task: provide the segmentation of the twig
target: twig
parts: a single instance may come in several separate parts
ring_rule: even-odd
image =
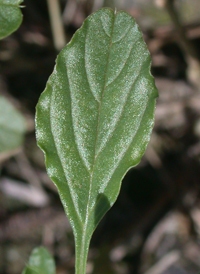
[[[197,59],[199,58],[198,53],[196,49],[192,43],[187,39],[186,34],[185,28],[182,26],[181,21],[179,17],[179,15],[174,5],[174,0],[166,0],[165,6],[169,14],[169,15],[177,30],[180,40],[179,40],[181,45],[185,52],[194,58]]]
[[[187,74],[188,80],[198,88],[200,89],[200,57],[198,52],[194,45],[187,39],[185,28],[182,26],[180,18],[174,4],[175,0],[154,0],[155,4],[160,8],[165,8],[167,11],[177,31],[178,37],[178,41],[185,55],[188,65]]]
[[[68,0],[63,13],[63,20],[66,25],[68,25],[72,22],[73,18],[74,17],[78,6],[77,3],[78,5],[77,1],[72,0]]]
[[[59,4],[58,0],[47,0],[48,7],[49,11],[51,25],[53,38],[55,48],[59,51],[60,50],[65,46],[66,42],[65,34],[63,25],[61,17],[61,13]]]
[[[16,161],[17,161],[18,167],[20,170],[22,177],[34,187],[44,192],[44,190],[42,186],[39,178],[34,170],[31,165],[28,158],[27,157],[23,151],[20,152],[22,153],[18,153],[15,157]]]
[[[103,7],[104,1],[105,0],[94,0],[93,3],[92,12],[94,12],[99,9]]]
[[[185,53],[188,64],[188,69],[187,74],[188,78],[190,81],[192,83],[199,88],[200,88],[200,59],[197,50],[193,44],[187,39],[185,29],[182,25],[180,20],[179,15],[174,5],[174,0],[165,0],[165,7],[167,10],[171,19],[175,26],[179,37],[179,41],[180,45]]]
[[[37,188],[30,185],[27,185],[20,181],[13,180],[9,178],[5,177],[2,177],[0,183],[0,189],[3,193],[5,195],[13,198],[32,206],[40,207],[47,206],[49,202],[49,198],[47,194],[43,191]]]
[[[0,164],[11,157],[16,155],[22,151],[22,147],[19,147],[19,148],[8,151],[1,153],[0,154]]]
[[[172,265],[178,261],[181,257],[181,255],[179,251],[177,250],[175,250],[170,252],[166,255],[156,264],[149,269],[145,274],[158,274],[163,273]]]

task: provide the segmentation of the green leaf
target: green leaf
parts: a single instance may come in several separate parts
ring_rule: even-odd
[[[45,154],[48,175],[57,186],[63,205],[74,231],[76,248],[76,273],[81,274],[85,273],[86,260],[90,239],[95,228],[100,220],[113,204],[119,193],[121,182],[128,169],[138,164],[144,152],[150,137],[154,121],[155,100],[157,96],[157,90],[150,72],[150,65],[151,59],[140,30],[132,17],[126,13],[121,11],[116,13],[109,9],[105,8],[96,12],[87,18],[80,29],[76,33],[70,43],[62,50],[57,59],[57,63],[37,106],[36,125],[38,144]]]
[[[4,38],[12,33],[16,30],[18,29],[21,24],[22,20],[22,16],[23,17],[20,9],[19,6],[23,1],[24,0],[0,0],[0,39]]]
[[[21,146],[23,142],[24,138],[24,134],[26,130],[25,124],[25,120],[21,113],[15,109],[11,103],[5,98],[2,96],[0,96],[0,154],[14,150]]]
[[[40,248],[35,248],[32,252],[30,256],[28,265],[26,267],[22,273],[23,274],[55,274],[56,272],[55,264],[54,260],[46,248],[42,247],[38,247]]]

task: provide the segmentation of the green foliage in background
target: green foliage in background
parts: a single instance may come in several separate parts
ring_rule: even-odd
[[[15,109],[13,105],[5,98],[2,96],[0,96],[0,155],[16,149],[23,144],[24,136],[26,129],[25,120],[21,113]]]
[[[24,138],[24,134],[26,130],[25,120],[21,114],[12,106],[7,99],[0,95],[0,160],[5,158],[7,154],[10,153],[22,145]],[[19,6],[24,0],[0,0],[0,39],[4,38],[9,35],[13,32],[18,29],[22,21],[22,14]]]
[[[0,0],[0,39],[4,38],[12,33],[19,28],[20,25],[23,17],[19,6],[23,1],[24,0]]]
[[[38,247],[33,250],[30,256],[29,261],[26,267],[22,273],[23,274],[55,274],[56,272],[55,264],[54,260],[46,248],[42,247]]]
[[[94,230],[101,219],[114,203],[119,193],[122,179],[128,170],[139,163],[149,141],[154,121],[155,100],[158,94],[152,77],[150,73],[150,67],[151,57],[143,40],[142,34],[134,20],[130,15],[124,12],[114,12],[107,7],[94,13],[85,20],[82,27],[78,30],[71,41],[61,52],[58,56],[54,71],[49,79],[45,90],[41,96],[37,106],[36,127],[38,144],[45,154],[48,175],[57,186],[64,208],[72,226],[75,238],[76,252],[76,274],[84,274],[90,240]]]

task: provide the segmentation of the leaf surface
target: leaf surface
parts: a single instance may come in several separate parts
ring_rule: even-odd
[[[33,250],[30,256],[28,264],[24,270],[22,274],[54,274],[56,273],[55,264],[54,260],[46,248],[42,247],[38,247]]]
[[[38,144],[45,154],[48,175],[57,186],[64,208],[73,228],[76,244],[76,273],[84,273],[85,264],[79,266],[80,260],[85,261],[91,236],[96,226],[105,213],[114,203],[119,193],[121,181],[128,169],[138,164],[148,143],[154,122],[155,100],[157,96],[157,90],[150,72],[150,56],[140,30],[132,17],[123,11],[115,13],[111,9],[104,8],[94,13],[85,20],[82,27],[77,31],[71,41],[61,52],[58,56],[55,68],[47,83],[46,89],[42,94],[37,106],[36,121],[37,136]]]
[[[9,35],[13,32],[18,29],[22,21],[22,14],[20,9],[19,6],[23,1],[24,0],[0,0],[0,39],[4,38]]]
[[[25,120],[21,113],[14,108],[13,106],[7,99],[2,96],[0,96],[0,154],[14,150],[17,148],[22,145],[25,131],[26,131]]]

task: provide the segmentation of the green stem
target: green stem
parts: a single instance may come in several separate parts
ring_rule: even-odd
[[[65,46],[66,42],[64,27],[63,25],[61,13],[59,2],[58,0],[47,0],[48,7],[50,16],[50,20],[51,24],[52,32],[54,43],[55,48],[59,51]]]
[[[89,247],[91,236],[87,234],[85,229],[83,229],[83,231],[77,235],[76,240],[75,238],[76,254],[75,270],[75,274],[85,274],[86,272],[87,259]]]

